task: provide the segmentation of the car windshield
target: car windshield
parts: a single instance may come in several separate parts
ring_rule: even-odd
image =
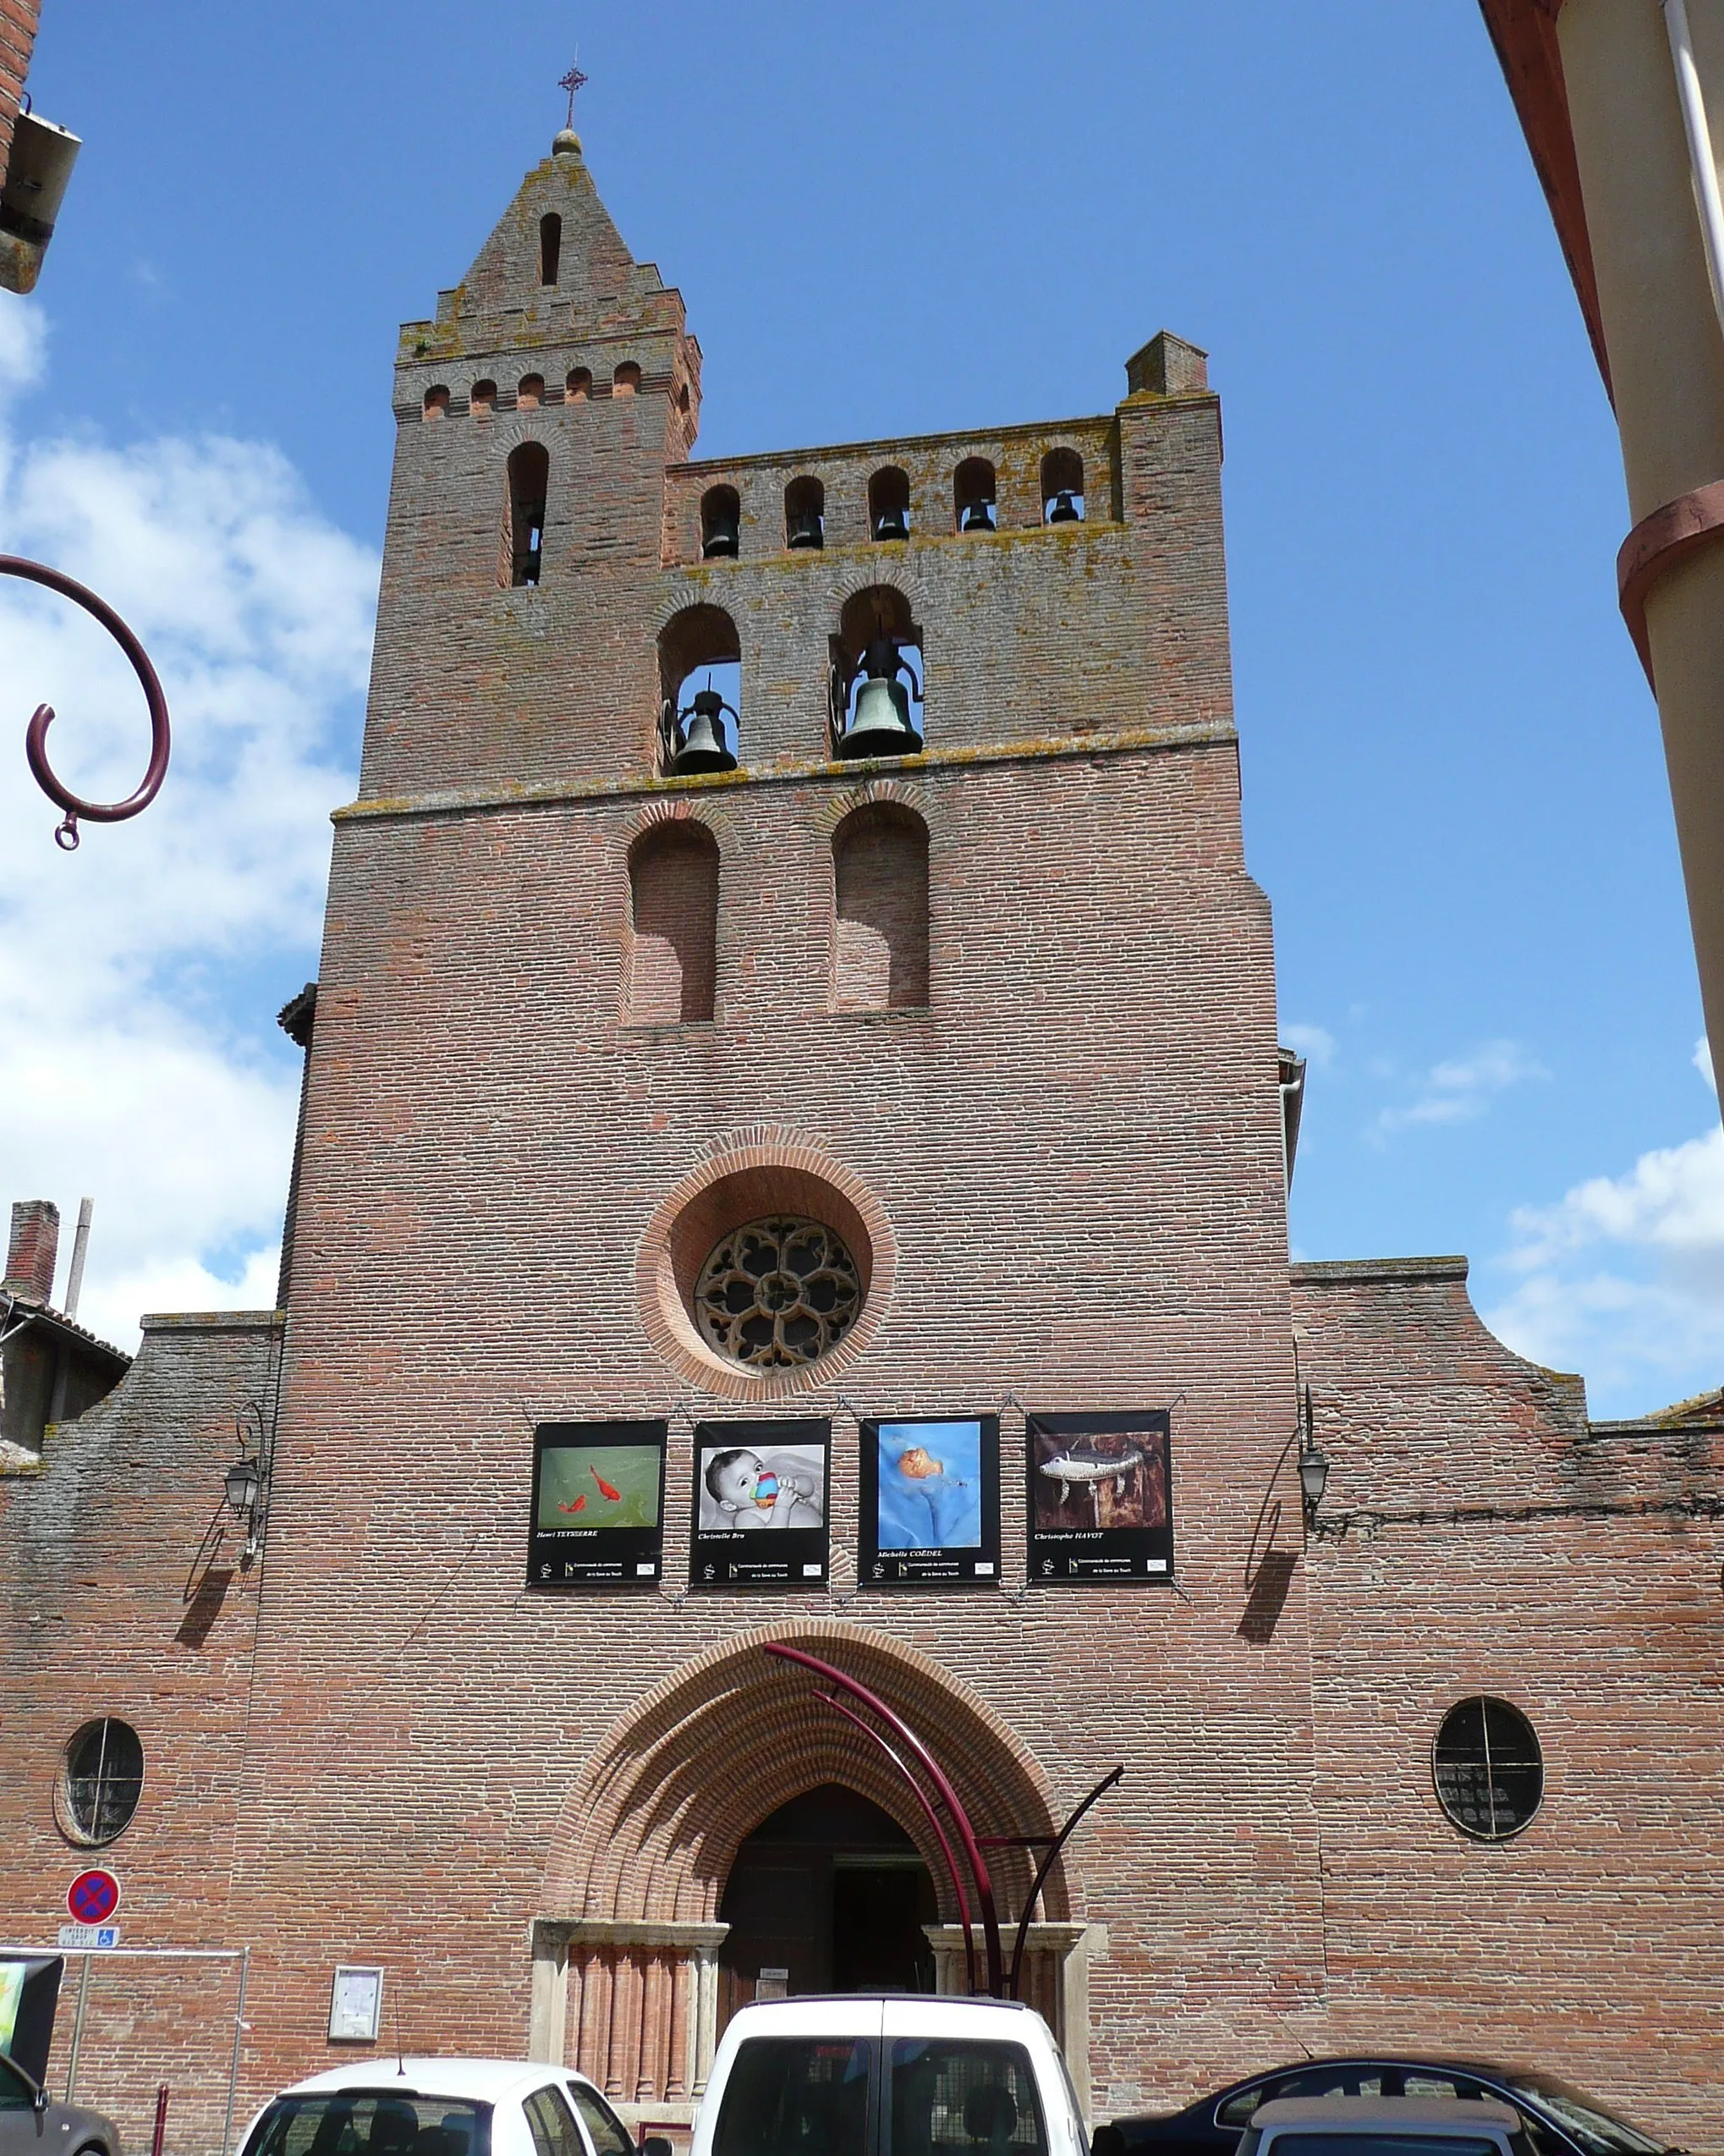
[[[1588,2156],[1660,2156],[1667,2144],[1650,2137],[1606,2111],[1560,2081],[1547,2076],[1524,2074],[1511,2077],[1507,2084],[1514,2093],[1531,2099],[1568,2131]]]
[[[393,2089],[350,2090],[283,2096],[265,2111],[245,2145],[244,2156],[490,2156],[491,2105]]]
[[[872,2047],[861,2040],[760,2038],[743,2043],[726,2083],[714,2137],[714,2156],[863,2156],[867,2142]]]

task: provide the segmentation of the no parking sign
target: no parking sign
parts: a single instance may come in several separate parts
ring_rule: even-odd
[[[120,1884],[115,1875],[103,1868],[92,1868],[81,1873],[72,1883],[67,1894],[67,1906],[71,1917],[80,1924],[103,1925],[113,1916],[120,1901]]]

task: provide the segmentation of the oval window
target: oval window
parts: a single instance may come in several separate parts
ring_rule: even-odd
[[[1471,1838],[1495,1842],[1515,1835],[1531,1821],[1541,1801],[1543,1774],[1540,1749],[1532,1725],[1517,1708],[1499,1699],[1481,1695],[1458,1703],[1444,1718],[1432,1752],[1434,1779],[1438,1801],[1452,1823]]]
[[[115,1718],[102,1718],[85,1723],[71,1739],[65,1755],[63,1792],[66,1813],[76,1837],[92,1845],[115,1840],[132,1820],[140,1796],[145,1773],[140,1739],[132,1726]]]

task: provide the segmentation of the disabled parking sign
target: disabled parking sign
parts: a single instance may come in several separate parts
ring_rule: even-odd
[[[100,1867],[83,1871],[71,1884],[67,1895],[67,1909],[74,1921],[84,1925],[104,1925],[114,1915],[120,1900],[120,1884],[113,1873]]]

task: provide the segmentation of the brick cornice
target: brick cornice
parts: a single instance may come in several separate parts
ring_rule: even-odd
[[[926,751],[919,756],[880,762],[826,760],[680,778],[648,776],[499,788],[485,787],[360,800],[332,811],[332,822],[343,823],[560,807],[589,800],[711,796],[753,786],[822,783],[853,790],[861,781],[882,775],[912,779],[938,777],[969,767],[1235,746],[1239,737],[1231,721],[1214,720],[997,745],[989,744]]]

